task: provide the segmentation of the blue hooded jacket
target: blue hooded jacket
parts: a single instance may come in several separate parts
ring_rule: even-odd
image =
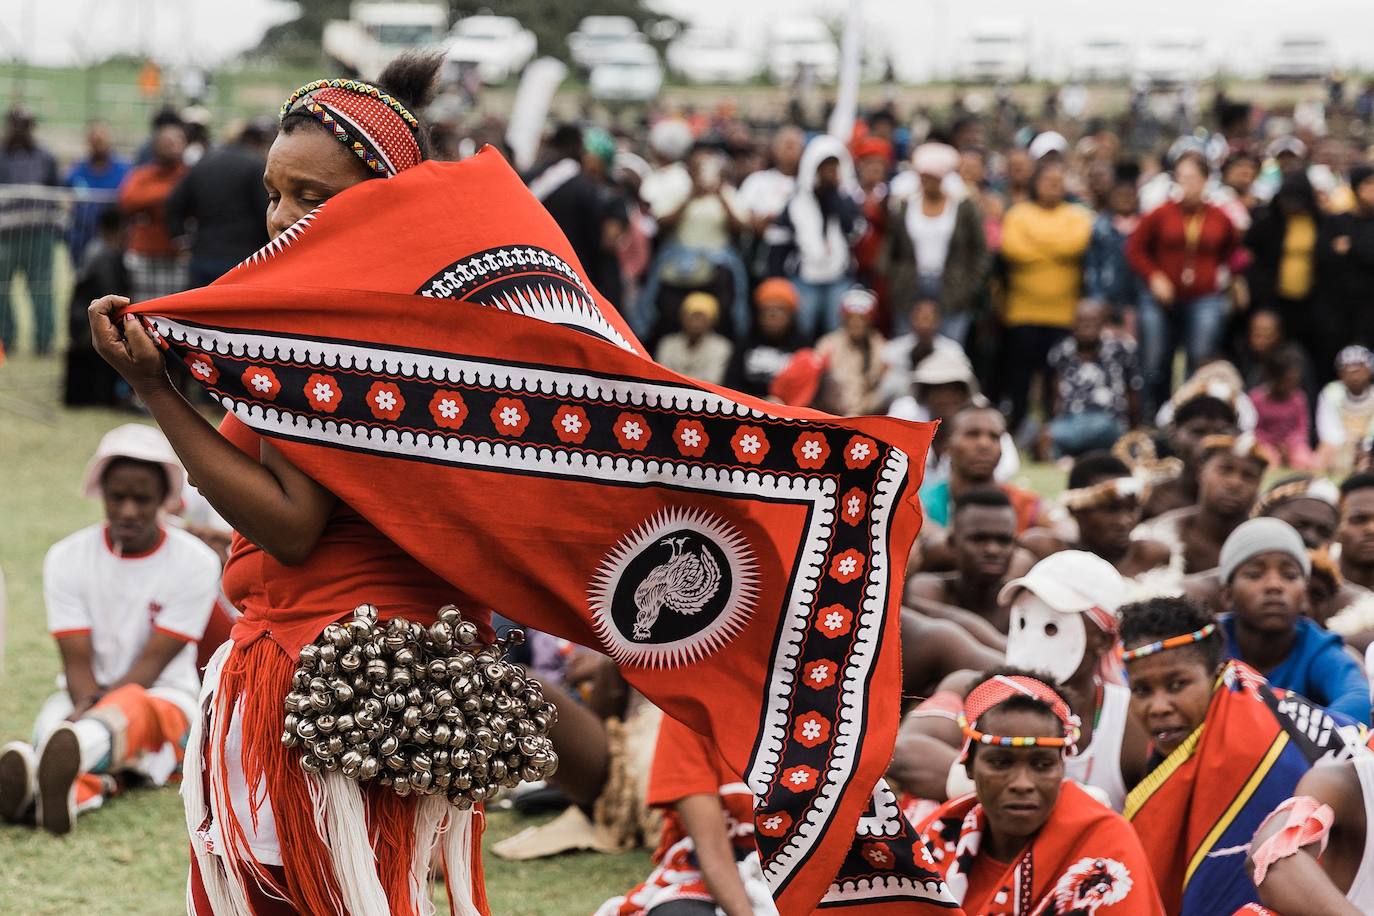
[[[1345,652],[1342,638],[1337,634],[1325,630],[1309,618],[1301,617],[1297,621],[1297,639],[1287,657],[1275,668],[1262,672],[1271,685],[1291,690],[1332,711],[1342,713],[1367,726],[1371,723],[1371,697],[1369,684],[1355,659]],[[1225,634],[1228,657],[1244,661],[1237,646],[1234,613],[1220,615],[1219,620]]]

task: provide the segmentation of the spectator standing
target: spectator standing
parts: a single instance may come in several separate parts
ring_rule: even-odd
[[[797,126],[785,125],[774,133],[770,149],[771,167],[753,173],[744,178],[739,187],[739,203],[747,213],[750,227],[756,236],[761,236],[774,219],[778,217],[796,191],[799,164],[806,144],[804,133]]]
[[[889,230],[889,188],[887,180],[893,159],[891,143],[881,138],[869,135],[853,143],[853,149],[864,227],[863,233],[854,246],[857,282],[861,285],[872,290],[879,300],[880,311],[892,318],[894,310],[890,294],[888,279],[882,260]]]
[[[111,198],[130,170],[131,165],[114,150],[112,134],[108,124],[96,120],[88,126],[86,135],[87,157],[73,165],[66,178],[66,185],[79,193],[85,191],[110,192]],[[100,214],[113,205],[108,198],[90,201],[78,201],[73,208],[67,240],[73,263],[80,265],[87,246],[99,233],[98,225]]]
[[[763,238],[770,247],[768,273],[785,276],[796,286],[800,297],[799,326],[803,335],[810,339],[837,326],[840,300],[853,283],[854,261],[850,247],[864,231],[859,205],[853,195],[858,187],[847,147],[834,137],[823,135],[813,138],[804,151],[799,167],[797,191]]]
[[[1256,212],[1254,222],[1244,239],[1254,258],[1247,278],[1252,306],[1274,308],[1283,318],[1285,335],[1320,360],[1330,345],[1320,327],[1325,316],[1317,307],[1318,276],[1317,247],[1319,235],[1326,231],[1313,187],[1303,171],[1295,171],[1285,176],[1272,202]],[[1325,373],[1334,355],[1334,351],[1322,362],[1321,371]]]
[[[1004,384],[1011,397],[1010,427],[1014,432],[1026,417],[1032,378],[1045,372],[1049,352],[1067,336],[1082,289],[1082,263],[1091,238],[1092,218],[1089,212],[1064,200],[1064,166],[1052,156],[1037,167],[1031,186],[1031,199],[1011,207],[1003,224],[1002,255],[1007,267],[1008,285],[1004,324]]]
[[[1140,391],[1142,383],[1134,342],[1121,338],[1106,328],[1107,308],[1096,300],[1085,300],[1077,307],[1071,336],[1060,342],[1049,354],[1048,363],[1056,381],[1056,405],[1048,429],[1048,438],[1055,457],[1076,457],[1086,452],[1109,449],[1125,432],[1135,426],[1140,416]]]
[[[1329,321],[1328,340],[1342,347],[1351,343],[1374,344],[1374,306],[1370,299],[1374,292],[1374,166],[1361,163],[1350,170],[1350,186],[1354,194],[1354,206],[1350,211],[1329,217],[1324,225],[1318,247],[1319,269],[1322,273]]]
[[[712,384],[722,384],[732,353],[731,341],[714,331],[720,312],[718,300],[708,292],[692,292],[684,298],[680,311],[681,330],[664,336],[657,347],[655,358],[663,366],[688,377]]]
[[[35,121],[33,114],[24,106],[14,106],[8,113],[3,148],[0,152],[0,185],[29,186],[29,190],[14,188],[1,191],[0,204],[0,350],[12,350],[15,343],[15,326],[11,298],[11,285],[16,274],[23,274],[33,308],[34,348],[37,354],[46,355],[52,347],[56,320],[53,292],[53,259],[60,232],[60,216],[56,200],[44,198],[39,186],[54,187],[60,184],[57,163],[52,153],[38,143],[34,135]]]
[[[1203,199],[1210,168],[1202,154],[1190,150],[1180,155],[1173,168],[1178,195],[1147,214],[1127,242],[1127,255],[1133,270],[1148,285],[1140,300],[1139,331],[1149,410],[1168,399],[1173,355],[1180,341],[1184,346],[1189,374],[1217,352],[1223,339],[1228,303],[1224,294],[1229,280],[1228,263],[1239,245],[1239,233],[1224,212]]]
[[[943,304],[941,333],[963,345],[967,339],[972,319],[988,273],[988,255],[979,206],[968,194],[953,195],[945,187],[947,178],[957,170],[961,160],[955,148],[942,143],[925,143],[915,149],[912,164],[920,182],[914,194],[898,203],[893,215],[887,255],[887,270],[894,309],[894,334],[907,332],[911,323],[909,308],[919,299],[932,299]]]
[[[181,291],[186,288],[186,265],[168,229],[166,202],[187,170],[181,158],[186,144],[184,129],[175,123],[158,127],[153,139],[153,162],[132,169],[120,191],[120,208],[129,222],[127,261],[130,271],[134,302],[138,302]]]
[[[1140,286],[1138,278],[1130,268],[1126,251],[1127,241],[1140,224],[1139,199],[1133,176],[1118,176],[1107,194],[1107,208],[1095,218],[1090,242],[1084,263],[1084,295],[1109,305],[1113,318],[1134,334],[1136,309],[1139,299]]]
[[[827,364],[829,380],[826,406],[834,413],[844,416],[854,416],[874,413],[879,409],[881,397],[879,387],[887,369],[883,359],[884,337],[873,327],[877,316],[877,299],[870,291],[855,287],[844,294],[840,302],[841,327],[821,337],[816,344],[816,352]]]
[[[1265,382],[1248,392],[1257,414],[1255,436],[1259,446],[1266,452],[1270,465],[1290,467],[1299,470],[1310,470],[1315,463],[1310,444],[1309,401],[1301,386],[1302,372],[1301,355],[1292,346],[1279,349],[1265,363]]]
[[[526,180],[531,193],[542,202],[569,241],[579,261],[584,267],[595,264],[601,245],[600,205],[596,186],[583,172],[584,142],[582,129],[574,124],[562,124],[555,129],[549,141],[549,152],[545,160]]]
[[[167,229],[173,239],[191,237],[188,279],[192,288],[207,285],[268,243],[265,220],[268,198],[262,179],[270,136],[261,126],[250,125],[243,129],[234,141],[206,153],[176,185],[166,203]]]
[[[1370,387],[1374,374],[1374,355],[1366,346],[1354,344],[1340,350],[1335,365],[1338,378],[1324,387],[1319,394],[1316,411],[1316,425],[1321,463],[1328,472],[1345,476],[1353,468],[1358,449],[1374,424],[1374,388]]]
[[[106,295],[128,296],[130,292],[129,274],[125,264],[124,233],[118,209],[106,207],[98,215],[99,233],[84,249],[77,266],[76,281],[68,311],[70,338],[65,375],[63,402],[68,406],[112,406],[118,402],[120,390],[128,390],[116,372],[94,349],[87,310],[91,302]]]
[[[736,346],[726,375],[725,386],[762,398],[767,397],[775,378],[789,363],[794,353],[805,345],[795,322],[800,301],[795,288],[788,280],[775,276],[760,283],[754,293],[755,307],[754,319],[748,338]]]

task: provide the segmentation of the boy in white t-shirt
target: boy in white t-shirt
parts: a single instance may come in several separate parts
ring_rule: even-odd
[[[1334,365],[1339,378],[1327,384],[1319,393],[1315,415],[1319,445],[1318,456],[1327,472],[1342,475],[1348,474],[1354,465],[1358,450],[1374,426],[1374,359],[1374,354],[1363,345],[1355,344],[1344,347],[1337,355]]]
[[[49,549],[44,566],[44,588],[49,631],[57,642],[63,665],[60,687],[43,705],[34,724],[32,743],[12,742],[0,750],[0,818],[23,820],[32,804],[38,825],[54,833],[68,833],[78,812],[98,807],[118,786],[113,776],[132,772],[159,786],[179,767],[190,721],[195,717],[199,685],[195,651],[219,591],[220,564],[213,551],[190,533],[161,524],[161,512],[179,507],[185,474],[165,438],[153,427],[130,424],[107,433],[87,469],[84,494],[103,498],[106,520],[68,536]]]

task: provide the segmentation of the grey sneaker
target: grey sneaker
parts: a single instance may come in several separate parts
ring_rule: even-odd
[[[21,822],[34,800],[36,760],[33,749],[27,742],[13,741],[0,748],[0,819],[13,823]]]
[[[70,723],[62,723],[50,736],[44,744],[38,763],[36,813],[38,825],[51,833],[64,834],[71,831],[76,815],[76,785],[80,770],[80,746],[78,736]]]

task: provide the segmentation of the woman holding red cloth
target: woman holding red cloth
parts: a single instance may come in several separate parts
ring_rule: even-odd
[[[1040,914],[1044,916],[1086,916],[1090,914],[1163,914],[1149,864],[1130,824],[1064,777],[1064,757],[1077,740],[1080,725],[1059,692],[1032,674],[1004,668],[991,674],[969,694],[959,721],[966,738],[964,760],[976,792],[945,803],[919,828],[950,890],[969,916],[1000,916],[1004,914]]]
[[[465,914],[485,912],[479,854],[480,817],[448,806],[442,798],[403,796],[371,782],[336,799],[305,780],[297,754],[282,745],[284,706],[301,649],[350,608],[375,604],[383,620],[399,616],[427,624],[456,597],[453,587],[416,561],[231,415],[215,430],[184,400],[168,380],[161,352],[139,322],[128,315],[117,329],[110,317],[127,300],[110,296],[91,304],[90,317],[96,347],[133,387],[171,442],[201,491],[236,530],[224,577],[224,591],[241,612],[230,638],[207,667],[201,701],[207,718],[192,730],[184,789],[193,856],[187,906],[193,913],[420,913],[429,908],[427,877],[432,854],[442,848],[452,911]],[[292,225],[331,197],[360,182],[392,176],[426,159],[426,129],[411,113],[427,103],[440,59],[406,56],[386,68],[376,86],[349,80],[320,81],[301,87],[283,105],[280,132],[269,154],[264,179],[268,192],[267,225],[274,245],[290,239]],[[477,619],[484,638],[491,640],[488,621]]]
[[[1126,249],[1129,264],[1148,286],[1141,298],[1139,317],[1142,355],[1151,410],[1168,397],[1173,354],[1181,338],[1186,352],[1188,374],[1217,351],[1223,338],[1228,308],[1226,292],[1230,276],[1230,264],[1240,245],[1240,234],[1226,213],[1203,198],[1211,168],[1202,154],[1191,150],[1180,155],[1174,166],[1177,196],[1146,215],[1128,239]]]

